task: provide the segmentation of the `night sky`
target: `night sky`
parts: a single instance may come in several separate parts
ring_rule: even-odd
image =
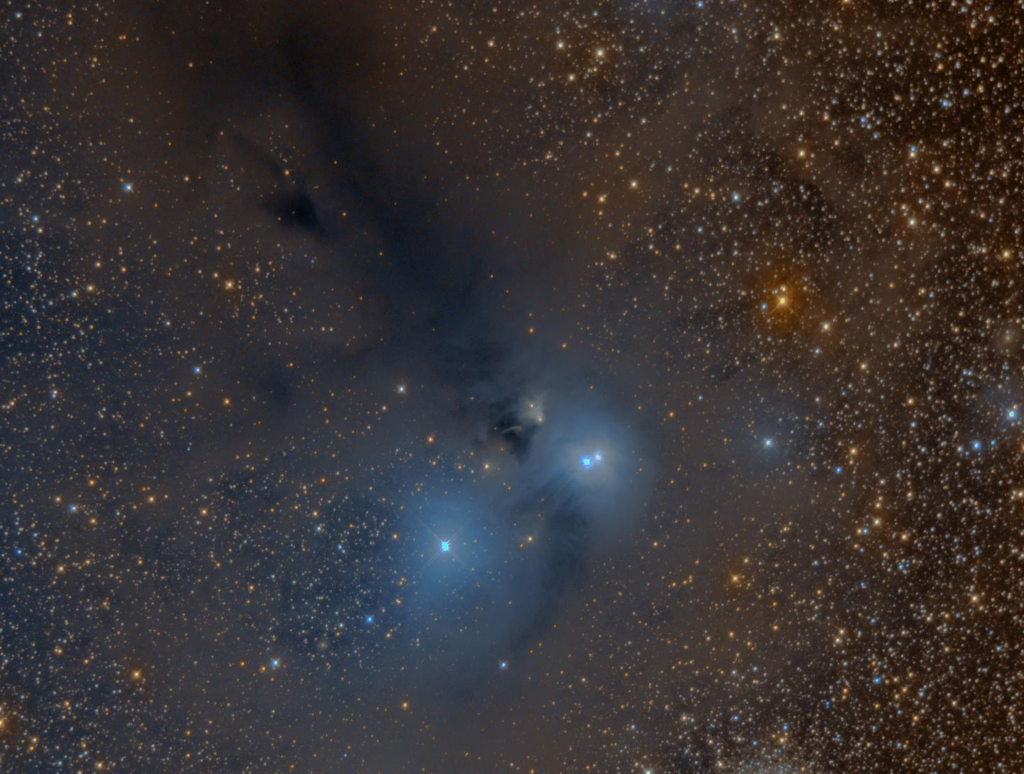
[[[0,771],[120,774],[1020,774],[1024,767],[1024,9],[1022,0],[407,0],[91,0],[85,3],[2,0],[0,33]]]

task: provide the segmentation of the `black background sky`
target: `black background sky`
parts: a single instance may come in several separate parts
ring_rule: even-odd
[[[5,772],[606,772],[708,774],[1019,772],[1022,766],[1022,381],[1021,217],[1024,3],[843,1],[792,2],[215,2],[7,3],[0,8],[0,353],[0,494],[0,767]]]

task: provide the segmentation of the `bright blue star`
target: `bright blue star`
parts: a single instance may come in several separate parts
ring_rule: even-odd
[[[602,459],[602,455],[599,453],[595,453],[594,458],[595,462],[600,462]]]
[[[123,188],[125,192],[132,192],[133,188],[133,184],[129,182],[125,182],[127,183],[124,183]]]
[[[373,615],[369,615],[365,616],[365,622],[368,624],[372,624],[374,620],[374,619]]]
[[[443,552],[450,552],[450,541],[446,540],[441,541],[441,545],[440,550]]]
[[[271,666],[272,668],[276,668],[278,667],[280,663],[279,659],[275,658],[274,658],[272,659],[271,660]]]
[[[584,468],[590,468],[593,463],[592,459],[588,456],[586,456],[581,459],[581,463]]]
[[[508,667],[508,662],[506,661],[500,661],[499,664],[499,668],[505,671]]]

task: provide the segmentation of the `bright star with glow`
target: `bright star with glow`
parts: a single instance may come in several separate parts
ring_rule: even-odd
[[[584,468],[589,468],[593,466],[593,461],[590,456],[585,456],[581,459],[581,463]]]
[[[125,192],[132,192],[133,188],[133,184],[129,182],[125,182],[127,183],[124,183],[123,188]]]
[[[441,543],[440,550],[443,552],[450,552],[450,541],[444,539]]]
[[[508,662],[506,661],[503,661],[499,662],[499,668],[503,670],[509,669],[508,668]]]

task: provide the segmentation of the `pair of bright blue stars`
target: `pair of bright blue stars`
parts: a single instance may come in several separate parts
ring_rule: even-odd
[[[581,458],[581,466],[585,469],[590,469],[596,464],[602,461],[602,456],[600,453],[596,453],[592,456],[585,456]]]

